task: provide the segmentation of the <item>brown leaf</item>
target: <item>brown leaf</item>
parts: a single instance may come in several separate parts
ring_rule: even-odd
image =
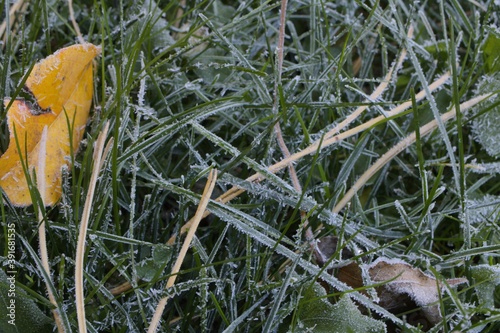
[[[338,237],[334,236],[326,236],[319,239],[315,245],[313,254],[317,263],[322,266],[326,264],[330,260],[333,255],[339,251]],[[337,274],[337,278],[341,281],[347,284],[353,288],[358,288],[364,285],[361,275],[361,270],[356,262],[350,262],[338,268]],[[340,258],[344,260],[354,257],[352,251],[344,246],[340,251]],[[329,270],[330,274],[333,271]]]
[[[381,257],[365,268],[371,280],[368,284],[383,284],[376,288],[379,299],[379,305],[396,314],[405,312],[420,307],[422,312],[412,314],[407,320],[413,325],[420,324],[427,326],[434,325],[442,319],[439,307],[439,293],[446,289],[442,282],[401,260]],[[364,284],[361,267],[354,261],[336,269],[336,277],[354,289],[361,288]],[[327,236],[319,239],[313,253],[317,263],[324,266],[338,250],[338,239],[334,236]],[[468,282],[466,278],[459,278],[455,279],[447,279],[446,283],[451,287]],[[344,247],[341,253],[341,258],[345,260],[353,257],[353,253]],[[327,270],[334,274],[332,269]]]
[[[439,292],[443,292],[444,288],[443,283],[404,262],[397,259],[380,258],[368,266],[368,272],[373,283],[379,283],[387,281],[387,283],[377,289],[380,300],[379,304],[383,307],[389,310],[399,309],[407,304],[408,298],[412,300],[417,306],[421,307],[427,320],[434,325],[442,319],[439,307]],[[450,286],[454,286],[468,282],[466,278],[445,280]]]

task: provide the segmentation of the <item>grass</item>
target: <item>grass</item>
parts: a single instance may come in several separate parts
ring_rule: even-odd
[[[95,186],[88,224],[82,272],[86,325],[88,332],[146,332],[161,299],[167,297],[158,332],[282,332],[323,331],[319,324],[326,320],[333,331],[356,329],[338,319],[335,304],[345,304],[344,295],[357,303],[347,303],[350,315],[375,330],[383,322],[389,330],[409,332],[431,331],[494,332],[499,331],[499,195],[496,144],[498,99],[483,100],[487,94],[496,94],[500,88],[495,51],[500,47],[499,8],[491,1],[402,2],[397,0],[357,2],[291,1],[287,4],[285,38],[280,39],[280,2],[248,1],[141,1],[73,2],[74,15],[84,39],[103,48],[96,69],[93,108],[85,136],[72,168],[65,172],[61,203],[40,213],[34,207],[16,208],[2,195],[0,236],[6,243],[2,258],[7,262],[7,224],[16,224],[16,287],[32,310],[18,313],[17,322],[37,318],[39,332],[51,332],[55,327],[38,251],[38,217],[47,215],[46,234],[53,289],[67,331],[79,331],[75,276],[78,236],[87,194]],[[408,319],[415,311],[392,314],[375,302],[373,289],[354,290],[315,262],[310,243],[329,235],[336,236],[359,264],[367,264],[379,257],[398,258],[433,275],[446,288],[439,301],[443,319],[432,328],[424,328]],[[16,97],[24,75],[36,61],[63,47],[78,42],[67,2],[32,1],[9,19],[14,24],[2,34],[0,88],[4,96]],[[195,215],[210,169],[218,169],[217,183],[208,210],[196,231],[178,274],[171,274],[184,240],[185,226]],[[94,143],[107,121],[109,152],[96,182],[92,180]],[[9,146],[5,109],[0,110],[0,152]],[[469,284],[447,289],[445,278],[467,277]],[[324,294],[310,291],[320,279],[328,286]],[[362,304],[367,311],[356,313],[352,304]],[[10,4],[3,2],[2,16],[5,20]],[[328,312],[328,320],[316,315],[320,308]],[[332,306],[313,305],[327,297]],[[173,275],[178,278],[172,287],[164,288]],[[275,48],[283,41],[283,59]],[[332,259],[337,266],[350,260],[337,258]],[[1,329],[13,329],[1,320]]]

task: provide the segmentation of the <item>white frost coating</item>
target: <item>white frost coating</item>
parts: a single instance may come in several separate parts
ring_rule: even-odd
[[[200,90],[201,87],[199,83],[198,85],[198,82],[202,82],[201,78],[200,80],[193,81],[187,82],[184,86],[185,89],[191,91],[196,91]]]
[[[500,163],[496,162],[491,163],[470,164],[472,166],[470,170],[473,172],[481,174],[496,174],[500,173]]]
[[[42,80],[44,80],[47,74],[53,71],[58,69],[60,66],[61,62],[60,58],[57,57],[57,54],[62,50],[58,50],[57,52],[45,59],[52,59],[50,60],[54,62],[52,63],[51,61],[51,66],[42,71],[34,71],[30,74],[30,78],[33,79],[33,83],[36,85],[40,84]]]
[[[140,107],[144,106],[145,102],[146,82],[146,76],[145,76],[141,78],[140,83],[139,91],[137,99],[138,99],[138,104]],[[140,55],[141,70],[142,68],[143,70],[145,66],[144,59],[144,54],[141,50]]]
[[[482,114],[474,119],[473,126],[473,131],[475,139],[482,145],[490,156],[497,157],[500,155],[500,145],[497,144],[500,140],[500,108],[497,106],[487,112]],[[498,91],[500,88],[500,75],[496,74],[496,75],[483,77],[482,81],[478,84],[477,93],[482,94]],[[495,96],[479,104],[473,109],[475,114],[479,113],[493,104],[498,100],[498,95]]]
[[[157,114],[157,111],[154,109],[150,107],[140,107],[142,108],[137,108],[137,111],[146,119],[151,118],[155,118]]]
[[[223,211],[224,205],[214,202],[215,206],[219,208],[213,210],[213,213],[223,220],[228,222],[238,230],[250,236],[261,244],[275,249],[276,253],[281,255],[294,261],[297,260],[299,266],[301,267],[311,274],[317,275],[330,285],[340,291],[352,291],[350,287],[341,282],[317,266],[306,260],[300,258],[300,255],[287,248],[281,244],[276,244],[276,242],[265,235],[261,233],[257,233],[252,227],[248,225],[240,219],[236,219]],[[368,308],[398,324],[403,325],[403,321],[385,309],[375,304],[367,297],[357,292],[350,292],[349,296],[362,304]],[[247,219],[249,216],[241,212]]]
[[[466,200],[467,212],[470,224],[478,224],[486,222],[489,220],[491,221],[495,220],[498,213],[500,209],[500,197],[487,194],[482,197],[483,198]]]
[[[400,264],[405,265],[409,267],[411,267],[411,265],[404,261],[400,259],[396,258],[390,258],[380,257],[371,263],[372,264],[367,265],[368,269],[370,269],[377,265],[378,263],[383,262],[393,265]],[[426,275],[432,278],[434,278],[434,277],[424,273]]]

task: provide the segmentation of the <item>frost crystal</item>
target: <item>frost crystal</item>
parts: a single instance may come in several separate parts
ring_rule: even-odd
[[[500,173],[500,163],[496,162],[495,162],[490,163],[472,164],[471,171],[476,173],[483,174],[496,174]]]
[[[479,106],[475,108],[474,113],[481,114],[473,121],[473,130],[476,140],[484,147],[488,154],[494,157],[500,156],[500,145],[497,144],[500,142],[500,107],[497,106],[482,114],[480,113],[486,110],[498,101],[498,94],[496,97],[479,104]],[[498,72],[493,76],[487,76],[480,82],[477,89],[479,94],[486,94],[500,90],[500,74]]]
[[[472,225],[481,223],[488,219],[496,220],[499,211],[500,205],[500,198],[496,196],[486,194],[483,198],[477,199],[467,200],[467,211],[469,215],[469,221]]]

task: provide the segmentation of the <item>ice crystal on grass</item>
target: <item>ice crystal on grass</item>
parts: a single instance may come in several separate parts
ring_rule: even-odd
[[[466,2],[444,0],[440,15],[428,15],[438,7],[423,2],[408,6],[401,1],[375,2],[288,2],[287,10],[283,69],[278,72],[275,59],[279,37],[280,2],[241,1],[236,4],[226,1],[176,3],[147,0],[138,2],[123,1],[113,10],[96,11],[75,1],[76,15],[86,39],[99,41],[104,51],[96,73],[95,109],[88,140],[74,162],[75,168],[65,171],[64,196],[59,207],[47,212],[49,249],[56,289],[71,327],[77,327],[73,298],[73,255],[79,218],[88,189],[94,135],[102,122],[111,120],[110,153],[97,182],[85,263],[85,288],[90,305],[86,314],[89,332],[120,331],[145,331],[160,297],[171,296],[158,331],[185,332],[235,331],[360,332],[394,330],[421,332],[420,322],[410,321],[416,311],[402,313],[401,303],[436,311],[435,305],[440,304],[443,318],[431,331],[479,331],[491,323],[492,286],[489,268],[475,271],[476,260],[470,262],[471,285],[457,293],[437,272],[461,274],[465,256],[494,266],[498,249],[498,195],[493,176],[500,171],[499,154],[492,158],[482,153],[483,126],[496,135],[494,100],[483,103],[470,119],[462,118],[465,131],[476,120],[474,135],[481,144],[457,139],[455,121],[440,121],[437,117],[450,109],[450,103],[464,102],[484,92],[472,89],[488,69],[498,65],[497,44],[484,42],[498,15],[494,11],[486,21],[484,13]],[[21,42],[5,43],[4,89],[13,91],[16,80],[30,65],[30,58],[45,52],[44,46],[72,43],[60,34],[67,21],[44,7],[49,17],[47,26],[35,16],[19,17],[26,27],[15,32]],[[193,215],[199,201],[206,167],[212,165],[220,171],[215,192],[222,196],[231,186],[246,191],[226,204],[211,200],[208,209],[212,214],[202,220],[174,287],[164,290],[171,266],[184,238],[180,230]],[[18,281],[32,289],[29,295],[45,295],[31,228],[36,225],[36,212],[6,208],[2,220],[16,222],[16,233],[31,240],[16,252],[23,272]],[[335,214],[331,209],[369,166],[396,143],[433,119],[439,122],[439,130],[418,140],[424,156],[416,156],[413,144],[367,182],[346,208]],[[299,152],[340,124],[360,106],[368,108],[340,132],[351,135],[294,162],[302,192],[293,187],[286,169],[274,173],[269,166],[283,159],[272,128],[278,122],[283,128],[284,140],[292,155]],[[427,93],[413,110],[385,120],[352,135],[347,132],[411,99],[410,87]],[[314,265],[308,241],[304,243],[304,212],[313,231],[327,267]],[[438,91],[428,88],[455,60],[461,67]],[[384,76],[406,47],[412,51],[388,78]],[[453,182],[467,184],[466,197],[457,202]],[[343,241],[325,253],[326,235],[335,235]],[[455,162],[462,148],[465,154],[463,175]],[[427,275],[408,263],[432,269],[436,276]],[[129,282],[132,288],[117,295],[115,287]],[[245,179],[258,172],[266,178],[255,183]],[[324,290],[309,288],[317,279],[329,287]],[[467,233],[457,225],[464,216],[469,218]],[[459,23],[444,27],[441,23],[453,16]],[[271,113],[275,93],[279,98],[278,112]],[[347,283],[360,269],[357,286]],[[37,304],[48,315],[51,309],[41,301]],[[380,95],[374,94],[382,83],[389,84]],[[99,22],[99,29],[87,29],[91,21]],[[175,237],[173,247],[160,245]],[[406,37],[411,24],[415,30],[413,37]],[[458,95],[450,89],[452,81],[459,89]],[[273,88],[281,72],[279,91]],[[461,250],[464,234],[470,241]],[[46,28],[47,34],[32,33]]]
[[[500,106],[493,106],[494,104],[499,102],[500,98],[498,96],[491,98],[480,104],[476,107],[474,111],[477,116],[473,122],[473,131],[476,139],[485,149],[488,154],[494,157],[500,156],[500,145],[497,143],[500,142]],[[500,73],[497,73],[491,76],[487,76],[479,83],[477,88],[478,94],[488,94],[500,90]]]
[[[487,194],[481,198],[468,200],[467,203],[468,210],[467,211],[469,215],[469,220],[472,225],[477,225],[486,221],[484,220],[491,219],[496,220],[500,207],[500,199],[499,197]]]
[[[496,174],[500,173],[500,163],[496,162],[491,162],[493,163],[488,163],[472,164],[471,171],[475,173],[482,174]]]

